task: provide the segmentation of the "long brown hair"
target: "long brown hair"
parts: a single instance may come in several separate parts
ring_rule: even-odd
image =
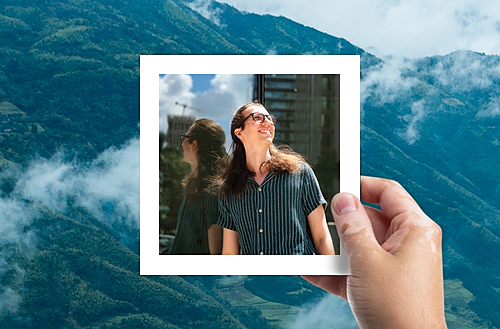
[[[235,113],[231,122],[231,135],[232,141],[231,150],[232,155],[228,165],[224,173],[220,178],[221,184],[219,192],[221,196],[227,198],[233,195],[237,197],[241,196],[248,187],[248,182],[249,176],[253,177],[256,174],[248,169],[246,163],[246,155],[244,145],[236,135],[234,131],[238,128],[244,129],[244,119],[243,112],[248,108],[252,106],[259,106],[266,109],[260,102],[254,101],[241,106]],[[269,148],[271,158],[261,164],[261,167],[265,167],[270,170],[274,170],[276,174],[297,172],[303,170],[301,162],[306,162],[304,158],[299,154],[293,151],[289,146],[285,145],[277,147],[272,143]]]
[[[198,162],[196,177],[193,172],[184,179],[183,184],[186,190],[186,201],[191,202],[199,200],[203,192],[209,192],[216,178],[225,169],[224,160],[226,154],[225,145],[225,134],[223,128],[216,122],[212,120],[203,118],[195,121],[190,131],[190,137],[187,141],[191,144],[195,139],[198,143],[198,150],[196,155]]]

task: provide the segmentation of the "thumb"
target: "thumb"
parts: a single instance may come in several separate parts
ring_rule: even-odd
[[[364,207],[358,199],[353,195],[349,193],[338,193],[332,200],[332,205],[331,209],[341,242],[344,248],[350,264],[353,265],[351,261],[354,254],[356,259],[366,259],[365,256],[369,257],[374,251],[380,250],[380,246],[376,240],[371,221],[366,212]]]

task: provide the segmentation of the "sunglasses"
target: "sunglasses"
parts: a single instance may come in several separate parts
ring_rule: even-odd
[[[192,138],[191,137],[191,136],[183,134],[180,135],[180,140],[182,144],[184,141],[184,140]]]

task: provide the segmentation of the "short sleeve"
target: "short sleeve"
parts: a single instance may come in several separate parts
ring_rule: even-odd
[[[217,225],[230,230],[236,231],[236,227],[232,218],[228,205],[230,200],[225,198],[219,197],[218,202],[218,218]]]
[[[305,164],[305,168],[303,173],[304,177],[303,176],[302,206],[307,217],[312,212],[321,205],[326,209],[327,203],[321,191],[321,189],[316,177],[311,167]]]
[[[208,229],[212,225],[217,224],[218,218],[218,200],[216,196],[208,193],[204,193],[203,208],[203,215],[206,222],[207,228]]]

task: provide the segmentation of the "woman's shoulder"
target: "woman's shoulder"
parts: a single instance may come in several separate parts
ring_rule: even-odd
[[[300,169],[301,172],[312,172],[312,168],[311,167],[307,162],[303,161],[299,161]]]

